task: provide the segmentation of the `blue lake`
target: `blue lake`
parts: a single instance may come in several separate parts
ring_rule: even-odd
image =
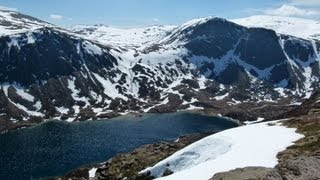
[[[162,114],[148,114],[141,117],[121,117],[110,120],[93,121],[68,123],[60,121],[51,121],[29,128],[13,131],[0,135],[0,180],[11,179],[34,179],[51,176],[62,175],[78,167],[90,164],[103,162],[120,153],[128,152],[142,145],[162,141],[174,140],[180,136],[192,133],[202,133],[215,132],[238,126],[237,124],[226,119],[198,114],[185,112],[180,113]]]

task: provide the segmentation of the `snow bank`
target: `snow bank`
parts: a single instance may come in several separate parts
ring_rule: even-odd
[[[93,169],[89,170],[89,178],[94,178],[95,176],[95,174],[97,170],[97,168],[91,168]]]
[[[144,170],[142,172],[150,171],[155,177],[160,177],[167,167],[175,173],[171,175],[160,179],[168,180],[189,179],[207,180],[217,173],[231,170],[237,168],[252,166],[274,167],[277,163],[276,155],[281,151],[285,150],[289,146],[293,144],[293,142],[303,137],[303,135],[297,134],[294,129],[282,126],[277,122],[268,122],[266,123],[254,124],[228,130],[212,135],[192,144],[160,162],[155,165]],[[267,125],[271,123],[274,125]]]

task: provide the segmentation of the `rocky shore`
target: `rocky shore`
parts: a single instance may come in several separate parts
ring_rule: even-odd
[[[155,164],[165,158],[171,155],[177,151],[187,146],[192,143],[197,141],[213,133],[205,134],[192,134],[180,137],[176,141],[170,142],[160,142],[158,143],[145,145],[131,152],[123,154],[118,155],[104,163],[92,165],[80,168],[69,173],[62,177],[58,177],[46,178],[48,179],[69,180],[67,179],[79,180],[83,180],[90,179],[89,171],[92,169],[96,169],[95,173],[95,177],[91,179],[108,179],[112,180],[129,179],[139,179],[143,180],[154,179],[148,174],[139,174],[139,172],[146,168]],[[169,170],[167,174],[170,174]]]

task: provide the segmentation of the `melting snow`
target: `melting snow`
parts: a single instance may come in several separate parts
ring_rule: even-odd
[[[30,94],[25,92],[23,89],[16,86],[15,87],[17,94],[21,96],[22,98],[27,100],[31,102],[34,102],[34,98],[35,100],[34,96],[30,95]]]
[[[27,42],[28,44],[32,44],[35,43],[36,40],[34,36],[30,31],[27,35]]]
[[[94,178],[95,176],[95,174],[97,170],[97,168],[91,168],[93,169],[89,170],[89,178]]]
[[[89,53],[91,54],[102,55],[103,53],[102,49],[96,45],[86,41],[83,43],[83,48]]]
[[[111,84],[110,80],[108,80],[98,75],[99,74],[92,73],[101,84],[104,88],[104,93],[108,96],[114,99],[117,98],[121,98],[127,101],[128,99],[128,98],[119,93],[118,89],[116,89],[116,85],[118,84],[112,83]]]
[[[68,108],[62,107],[56,107],[56,110],[63,114],[67,114],[69,110]]]
[[[193,105],[189,105],[189,108],[185,109],[188,110],[201,110],[205,108],[203,107],[197,107]]]
[[[160,177],[166,168],[168,168],[174,172],[174,174],[159,179],[169,180],[184,179],[190,179],[207,180],[217,173],[231,170],[237,168],[251,166],[274,167],[277,163],[277,157],[278,152],[282,151],[299,139],[303,137],[303,135],[297,134],[295,129],[285,127],[280,125],[277,121],[264,123],[254,124],[245,126],[224,131],[215,134],[198,141],[175,153],[171,156],[158,163],[154,166],[141,171],[144,172],[150,171],[155,177]],[[275,125],[269,126],[268,124],[272,123]]]
[[[214,64],[214,68],[213,70],[207,69],[207,73],[206,71],[205,74],[206,78],[212,74],[212,72],[217,76],[227,68],[229,63],[235,63],[241,66],[249,73],[252,69],[253,70],[258,74],[258,78],[261,79],[267,79],[271,76],[271,72],[275,66],[275,65],[269,67],[264,69],[260,69],[250,64],[249,64],[242,60],[240,58],[238,55],[234,55],[234,49],[229,51],[228,51],[223,57],[216,59],[203,56],[194,56],[191,58],[191,62],[195,64],[197,67],[201,68],[206,62],[208,63],[212,63]]]
[[[285,89],[281,87],[277,87],[279,88],[274,88],[274,90],[278,92],[280,95],[280,96],[284,97],[288,97],[287,96],[285,92]]]
[[[85,97],[80,97],[79,98],[78,93],[80,93],[80,91],[76,89],[75,82],[74,83],[75,78],[71,79],[73,80],[68,80],[68,87],[72,92],[71,96],[72,96],[74,100],[78,101],[82,101],[86,103],[86,106],[90,105],[89,104],[88,98],[87,100]]]
[[[262,121],[266,118],[257,117],[259,118],[255,121],[246,121],[243,123],[247,125],[257,123]]]
[[[37,110],[38,111],[42,108],[42,104],[41,101],[37,101],[34,106]]]
[[[75,109],[75,114],[78,114],[80,111],[80,106],[73,106],[74,111]]]
[[[228,95],[229,97],[229,93],[226,93],[226,94],[219,96],[214,97],[215,100],[221,100],[227,97]]]
[[[75,117],[71,117],[66,120],[68,122],[73,122],[76,118]]]

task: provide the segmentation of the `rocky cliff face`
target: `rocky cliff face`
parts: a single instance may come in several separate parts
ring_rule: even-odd
[[[219,18],[207,18],[191,21],[181,26],[175,27],[156,26],[151,28],[139,29],[133,29],[131,34],[137,34],[142,37],[147,36],[138,43],[136,38],[122,38],[107,35],[111,30],[106,27],[101,28],[75,27],[69,31],[21,14],[5,11],[1,11],[0,15],[1,19],[0,24],[2,35],[0,39],[0,81],[1,85],[0,96],[2,100],[0,104],[0,118],[1,124],[12,124],[18,122],[30,120],[37,122],[54,117],[69,121],[113,117],[122,113],[135,112],[173,112],[179,110],[205,108],[215,108],[222,104],[227,107],[246,102],[255,102],[268,101],[279,102],[286,98],[289,103],[308,95],[310,91],[318,86],[319,76],[319,42],[311,39],[304,39],[291,36],[278,34],[271,30],[260,28],[247,28]],[[128,41],[127,45],[123,44]]]
[[[173,32],[164,43],[169,44],[176,44],[184,46],[189,51],[190,61],[197,66],[201,73],[205,75],[207,78],[214,79],[224,84],[239,84],[239,82],[248,81],[259,80],[277,87],[307,89],[313,86],[310,82],[314,82],[319,76],[319,53],[316,43],[320,43],[316,40],[308,40],[286,35],[278,35],[275,31],[261,28],[247,28],[219,18],[206,18],[187,23]]]

